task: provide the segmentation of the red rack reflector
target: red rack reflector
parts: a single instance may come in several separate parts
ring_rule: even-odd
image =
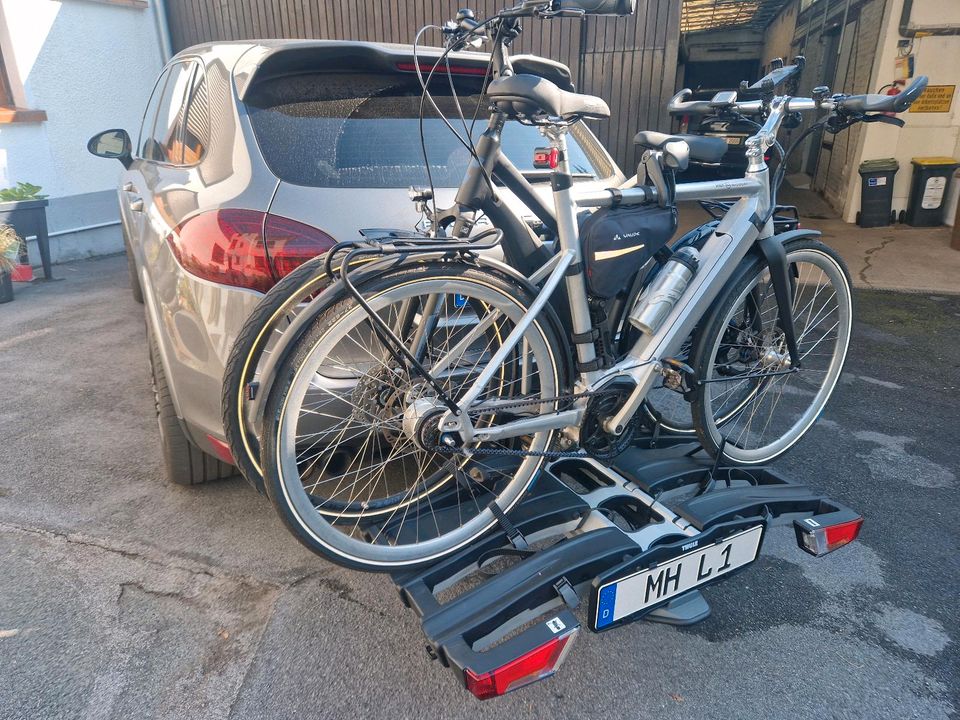
[[[550,676],[555,673],[564,660],[578,632],[578,628],[573,628],[567,632],[551,639],[546,643],[494,670],[486,673],[478,674],[467,668],[464,672],[467,689],[479,699],[487,699],[501,695]]]
[[[863,517],[861,517],[831,525],[822,524],[811,518],[795,521],[798,543],[802,549],[815,556],[821,556],[833,551],[851,542],[857,538],[863,523]]]

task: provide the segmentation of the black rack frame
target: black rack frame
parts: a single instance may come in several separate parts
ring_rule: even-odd
[[[769,468],[716,467],[686,436],[659,436],[656,449],[650,449],[648,438],[621,455],[610,468],[586,457],[560,459],[546,464],[526,497],[510,513],[508,523],[476,543],[425,568],[393,573],[392,578],[403,602],[419,616],[430,655],[449,668],[465,683],[465,671],[483,675],[547,643],[558,632],[581,628],[573,609],[587,607],[588,628],[596,633],[640,619],[682,625],[700,622],[711,612],[699,588],[737,574],[743,567],[718,575],[702,585],[615,621],[601,617],[601,587],[675,558],[694,547],[701,548],[761,526],[757,555],[768,527],[818,516],[836,522],[858,519],[858,513],[803,485],[794,483]],[[489,574],[489,566],[497,560],[514,563],[496,574]],[[685,493],[688,497],[672,503],[671,496]]]

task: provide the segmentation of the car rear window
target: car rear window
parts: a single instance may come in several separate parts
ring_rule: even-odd
[[[271,170],[281,179],[296,184],[320,187],[404,187],[427,184],[418,123],[421,92],[416,76],[330,73],[321,73],[273,78],[251,88],[246,104],[260,149]],[[427,105],[423,129],[435,187],[458,187],[471,158],[468,152]],[[506,155],[521,171],[532,171],[533,148],[547,144],[537,128],[510,121],[503,131],[502,146]],[[593,148],[585,148],[581,141],[584,129],[571,134],[569,153],[572,173],[586,177],[606,177],[613,173]],[[447,77],[433,79],[431,89],[439,108],[464,137],[465,133]],[[469,127],[478,99],[479,86],[457,87],[459,101]],[[485,129],[488,115],[484,103],[472,132],[476,139]]]

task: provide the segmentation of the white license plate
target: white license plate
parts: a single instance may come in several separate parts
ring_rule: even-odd
[[[725,136],[725,140],[728,145],[740,145],[742,141],[742,138],[738,136]]]
[[[763,526],[758,525],[724,539],[662,563],[653,568],[643,570],[599,587],[595,628],[600,629],[652,606],[663,602],[753,562],[758,555]]]

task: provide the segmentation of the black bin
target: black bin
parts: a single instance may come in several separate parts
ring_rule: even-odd
[[[862,162],[858,170],[862,180],[861,193],[861,209],[857,216],[857,224],[863,228],[886,226],[893,222],[892,211],[893,189],[894,177],[900,165],[894,158],[871,160]]]
[[[907,224],[916,227],[931,227],[943,225],[944,220],[945,202],[953,173],[960,163],[949,157],[918,157],[912,159],[913,170],[908,208],[904,219]]]

